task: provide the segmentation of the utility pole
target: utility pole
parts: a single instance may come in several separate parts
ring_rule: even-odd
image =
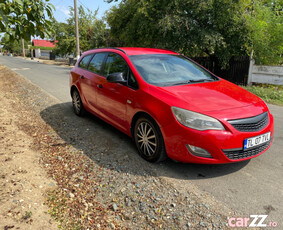
[[[22,39],[22,45],[23,53],[23,57],[25,57],[25,50],[24,43],[24,39]]]
[[[80,56],[79,36],[78,20],[77,7],[77,0],[74,0],[74,4],[75,18],[75,23],[76,39],[76,56],[78,60]]]

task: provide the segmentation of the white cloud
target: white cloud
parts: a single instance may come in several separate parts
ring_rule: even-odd
[[[65,6],[58,5],[54,7],[57,8],[55,9],[61,11],[64,15],[68,17],[69,15],[69,9]]]

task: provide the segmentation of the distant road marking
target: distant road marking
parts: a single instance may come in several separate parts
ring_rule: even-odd
[[[31,68],[12,68],[11,70],[15,71],[20,70],[29,70]]]

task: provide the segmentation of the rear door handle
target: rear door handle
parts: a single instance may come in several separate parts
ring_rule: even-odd
[[[80,76],[80,79],[85,79],[85,77],[84,76]]]
[[[97,86],[98,88],[102,88],[104,87],[100,84],[98,84]]]

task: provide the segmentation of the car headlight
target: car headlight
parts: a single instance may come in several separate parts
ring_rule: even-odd
[[[217,120],[211,117],[198,113],[183,109],[176,107],[172,107],[172,111],[177,120],[183,125],[190,128],[198,130],[225,130],[225,129],[221,123]]]

